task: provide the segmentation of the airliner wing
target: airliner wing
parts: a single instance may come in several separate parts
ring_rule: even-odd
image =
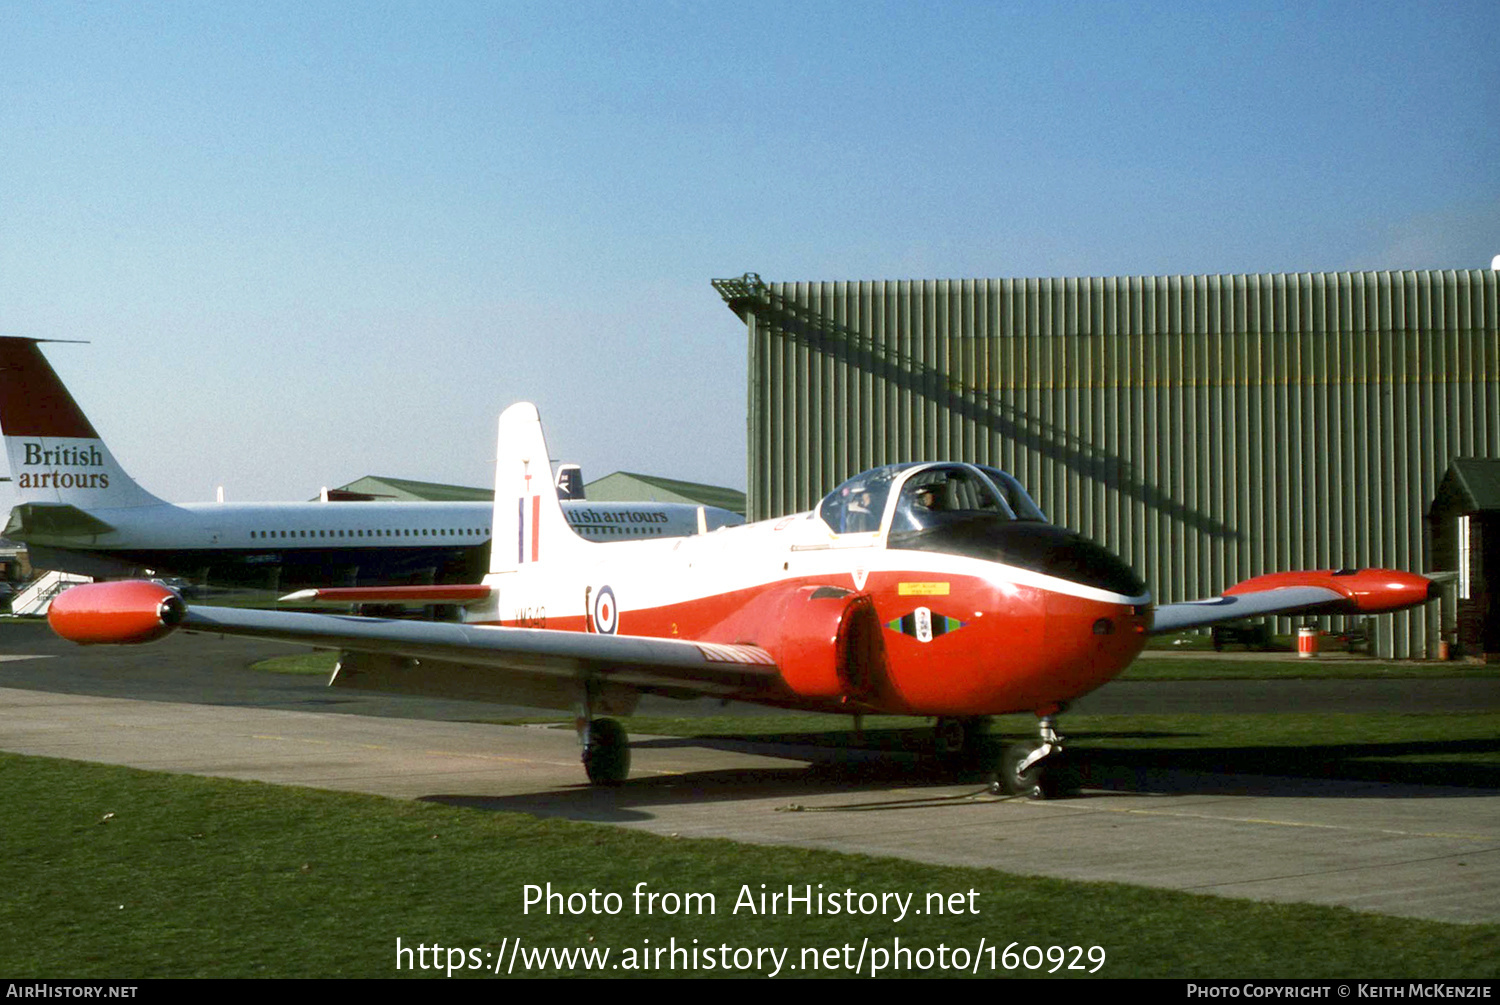
[[[414,660],[400,690],[421,693],[427,660],[445,664],[445,674],[432,673],[433,693],[451,694],[452,673],[458,670],[469,676],[515,672],[574,678],[592,674],[613,683],[707,694],[737,694],[771,688],[781,680],[775,661],[760,647],[549,630],[187,605],[171,590],[146,582],[119,582],[77,586],[54,599],[48,615],[52,628],[61,636],[82,644],[144,642],[159,638],[175,629],[268,639]],[[487,691],[481,680],[471,679],[467,692]]]
[[[1434,598],[1436,587],[1423,577],[1393,570],[1365,569],[1361,570],[1332,570],[1278,573],[1249,579],[1225,591],[1223,596],[1197,601],[1160,605],[1154,611],[1152,634],[1160,634],[1253,617],[1307,613],[1330,614],[1377,614],[1407,608]]]
[[[415,604],[468,603],[486,599],[493,590],[485,585],[441,584],[374,587],[346,587],[306,589],[292,592],[280,598],[280,602],[295,604]]]

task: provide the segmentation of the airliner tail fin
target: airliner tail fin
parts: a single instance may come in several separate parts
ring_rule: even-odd
[[[37,339],[0,336],[0,432],[4,438],[16,494],[20,503],[61,504],[85,510],[160,504],[161,500],[146,491],[125,473],[39,349]]]

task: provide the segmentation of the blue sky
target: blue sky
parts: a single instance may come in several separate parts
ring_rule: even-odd
[[[581,462],[589,478],[620,469],[744,486],[744,330],[708,282],[752,270],[773,281],[1486,267],[1500,248],[1500,25],[1493,4],[531,3],[0,4],[0,332],[92,343],[48,348],[49,357],[129,472],[172,500],[301,498],[368,473],[487,485],[497,412],[516,399],[537,401],[556,457]]]

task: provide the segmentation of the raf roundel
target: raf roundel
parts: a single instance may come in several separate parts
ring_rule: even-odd
[[[611,588],[607,585],[600,588],[596,594],[593,603],[592,618],[595,631],[601,634],[615,634],[618,624],[618,608],[614,594]]]

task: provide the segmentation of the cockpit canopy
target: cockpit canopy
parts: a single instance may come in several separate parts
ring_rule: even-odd
[[[891,534],[926,530],[948,523],[981,516],[1004,521],[1047,521],[1044,515],[1017,480],[1001,470],[985,466],[954,463],[892,465],[871,470],[847,480],[822,500],[817,513],[834,533],[874,533],[888,526]]]
[[[836,535],[868,535],[843,542],[856,547],[882,543],[887,549],[957,555],[1016,567],[1130,598],[1148,598],[1146,586],[1127,564],[1099,545],[1070,530],[1050,524],[1016,479],[992,467],[959,463],[899,464],[871,470],[848,480],[823,499],[817,513]]]

